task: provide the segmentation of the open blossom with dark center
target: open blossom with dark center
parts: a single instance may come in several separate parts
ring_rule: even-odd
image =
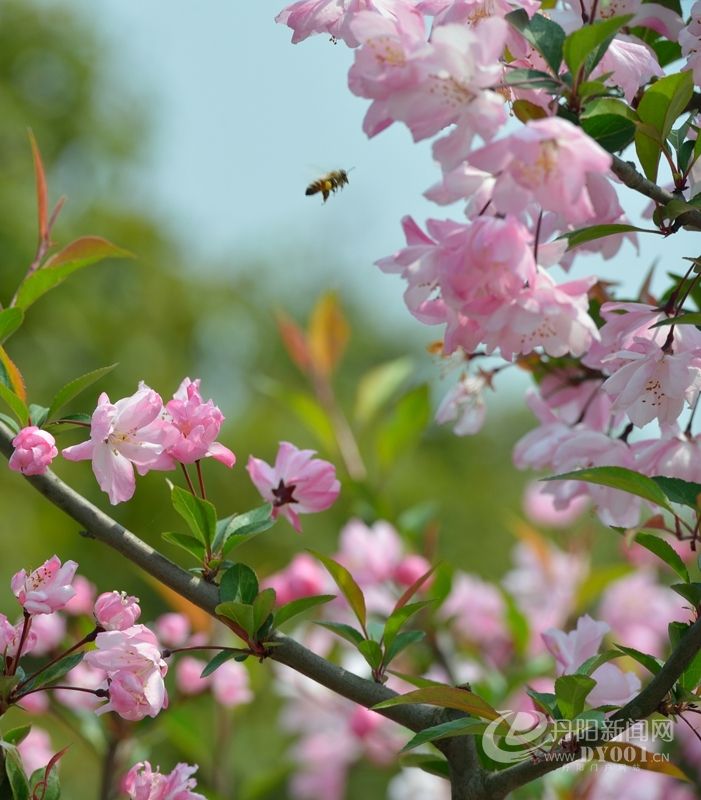
[[[148,761],[136,763],[129,771],[122,781],[122,790],[127,793],[130,800],[207,800],[204,796],[191,790],[196,788],[196,782],[192,775],[197,771],[198,767],[179,762],[170,774],[161,774],[158,768],[154,771]]]
[[[44,473],[58,453],[53,435],[40,429],[36,426],[23,427],[12,441],[14,451],[9,460],[9,468],[25,475],[38,475]]]
[[[340,491],[340,482],[336,479],[335,468],[330,462],[314,458],[315,450],[301,450],[287,442],[281,442],[273,468],[263,460],[250,456],[247,468],[252,481],[264,499],[273,504],[273,517],[281,515],[287,518],[297,532],[301,532],[299,514],[321,511],[330,507],[336,500]]]
[[[11,582],[11,587],[13,592],[26,612],[30,614],[48,614],[63,608],[75,593],[71,583],[79,564],[71,560],[67,561],[62,565],[60,560],[57,556],[53,556],[42,565],[29,574],[23,569],[14,575]]]
[[[105,392],[100,395],[97,408],[92,414],[90,440],[65,449],[61,452],[66,459],[75,461],[91,459],[94,474],[101,489],[107,492],[112,505],[131,499],[135,490],[134,465],[142,473],[147,472],[164,452],[172,445],[177,437],[177,432],[172,425],[162,419],[163,404],[160,396],[142,382],[136,393],[113,404]]]

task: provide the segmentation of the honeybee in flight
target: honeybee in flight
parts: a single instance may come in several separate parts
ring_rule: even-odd
[[[330,172],[309,184],[305,192],[306,197],[321,192],[325,203],[331,193],[334,193],[349,183],[348,175],[348,171],[342,169],[338,169]]]

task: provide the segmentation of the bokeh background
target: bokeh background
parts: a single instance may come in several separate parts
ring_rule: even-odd
[[[203,4],[177,0],[1,0],[0,5],[0,296],[6,302],[32,259],[36,241],[34,182],[26,128],[33,129],[46,163],[51,197],[69,196],[54,235],[60,244],[87,233],[104,236],[136,254],[133,261],[111,261],[85,272],[39,301],[7,349],[24,373],[31,401],[45,404],[68,379],[116,361],[119,368],[69,409],[90,412],[100,389],[117,398],[131,394],[141,378],[168,398],[185,375],[202,378],[204,397],[213,397],[228,418],[221,439],[239,455],[234,471],[206,464],[209,493],[224,515],[252,507],[259,502],[243,468],[249,452],[270,460],[283,438],[339,461],[332,442],[299,400],[307,386],[280,343],[274,314],[281,309],[304,325],[321,292],[335,291],[351,327],[351,339],[336,381],[338,400],[353,424],[358,386],[368,371],[393,359],[408,358],[406,375],[393,400],[428,381],[430,401],[416,413],[429,415],[458,374],[445,376],[426,346],[436,337],[413,321],[403,305],[399,280],[382,274],[372,263],[402,245],[399,219],[408,212],[420,219],[437,212],[420,195],[438,177],[427,145],[412,145],[408,132],[396,126],[371,142],[360,131],[365,103],[347,92],[345,76],[353,54],[321,37],[293,47],[287,29],[273,22],[281,4],[264,0],[248,4],[211,0]],[[240,556],[267,575],[306,546],[333,552],[340,527],[352,516],[406,520],[408,511],[432,501],[431,517],[438,532],[435,556],[491,578],[503,573],[526,477],[513,471],[509,449],[532,422],[520,399],[527,379],[514,368],[498,380],[484,431],[476,438],[460,439],[432,424],[420,435],[408,435],[403,455],[388,469],[377,466],[377,428],[391,420],[397,404],[390,401],[371,424],[355,426],[376,493],[354,490],[340,467],[340,478],[349,488],[330,512],[307,519],[302,539],[283,523],[245,547]],[[0,470],[0,586],[20,567],[33,567],[54,552],[74,560],[100,590],[119,588],[141,596],[147,621],[170,607],[167,598],[118,557],[78,536],[77,527],[6,470]],[[275,731],[275,700],[263,689],[259,701],[235,713],[232,752],[226,759],[232,796],[248,800],[285,798],[284,735]],[[179,760],[202,761],[205,774],[216,734],[212,706],[205,703],[167,714],[149,736],[164,764]],[[182,555],[160,541],[160,532],[178,528],[162,473],[140,479],[135,501],[113,510],[118,520],[177,560]],[[83,745],[57,720],[52,729],[58,741],[74,741],[62,767],[66,798],[95,797],[99,771]],[[352,167],[349,186],[326,203],[303,195],[307,183],[326,170]],[[60,464],[58,472],[94,502],[107,507],[87,464]],[[349,797],[382,796],[383,776],[360,767],[352,775]],[[267,667],[252,666],[253,682],[265,688]],[[632,270],[621,277],[635,286],[643,278]],[[82,437],[68,434],[60,444],[73,443]],[[1,610],[15,613],[6,597]]]

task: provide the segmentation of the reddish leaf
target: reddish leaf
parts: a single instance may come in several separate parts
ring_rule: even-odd
[[[27,397],[25,384],[23,378],[18,368],[10,358],[5,349],[0,346],[0,369],[3,369],[9,381],[9,387],[26,405]]]
[[[305,333],[299,327],[292,319],[282,312],[277,312],[276,317],[279,332],[284,346],[288,354],[293,362],[304,374],[308,374],[311,367],[311,358]]]
[[[40,241],[47,241],[49,234],[48,211],[48,195],[47,186],[44,169],[39,148],[31,128],[28,133],[33,156],[36,184],[39,236]]]
[[[313,310],[309,325],[308,344],[313,366],[317,373],[327,377],[331,375],[338,364],[345,350],[350,334],[350,329],[334,293],[327,293],[320,298]]]
[[[638,746],[625,741],[619,742],[611,741],[595,746],[595,757],[599,757],[610,763],[615,763],[663,774],[688,782],[689,778],[674,764],[666,759],[665,754],[650,752]]]
[[[393,609],[393,613],[406,605],[406,604],[420,588],[436,569],[438,565],[434,565],[425,573],[418,578],[412,585],[408,587],[402,595],[397,601]]]

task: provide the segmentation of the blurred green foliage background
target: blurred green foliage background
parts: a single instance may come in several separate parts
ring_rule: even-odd
[[[67,410],[90,412],[102,389],[115,399],[132,393],[141,378],[168,399],[185,375],[203,378],[203,397],[213,397],[227,418],[221,439],[236,452],[240,461],[231,473],[216,463],[205,465],[209,493],[222,516],[257,505],[259,500],[243,468],[250,452],[271,461],[281,438],[317,450],[337,464],[345,491],[332,511],[305,519],[301,539],[283,522],[239,553],[263,575],[278,569],[306,546],[333,553],[340,528],[353,515],[396,522],[411,509],[431,501],[438,532],[436,557],[489,577],[503,573],[513,540],[508,517],[517,513],[525,476],[513,472],[510,455],[511,444],[531,425],[529,415],[499,398],[481,435],[463,440],[432,424],[422,433],[427,396],[415,388],[440,372],[408,318],[406,328],[388,327],[381,318],[365,318],[359,298],[339,298],[351,328],[350,342],[335,384],[339,402],[354,426],[371,474],[367,486],[352,486],[320,422],[309,423],[308,387],[279,340],[274,314],[280,308],[303,325],[321,292],[333,284],[335,253],[281,251],[270,264],[231,252],[229,272],[216,265],[183,263],[157,214],[135,216],[128,203],[130,175],[140,169],[153,120],[146,102],[104,75],[105,46],[85,22],[61,6],[38,6],[27,0],[2,0],[0,18],[0,299],[6,304],[32,259],[36,243],[36,215],[33,171],[27,129],[32,128],[46,163],[51,200],[65,193],[70,199],[54,231],[57,244],[85,234],[101,235],[136,254],[134,260],[111,261],[82,272],[33,306],[21,331],[8,343],[8,352],[24,374],[31,402],[46,404],[62,384],[83,373],[119,361],[118,368]],[[141,726],[157,760],[168,766],[179,760],[201,761],[205,792],[218,725],[233,724],[232,753],[223,758],[230,773],[226,782],[237,798],[283,798],[285,736],[275,731],[275,700],[263,690],[254,704],[237,711],[229,724],[208,700],[190,703]],[[40,497],[15,474],[3,469],[0,473],[0,506],[3,510],[0,543],[0,584],[8,586],[11,575],[21,567],[32,568],[54,553],[79,561],[81,571],[103,591],[118,587],[141,597],[147,621],[170,607],[156,589],[119,556],[78,535],[78,527]],[[162,472],[139,480],[135,501],[111,510],[117,520],[182,564],[182,553],[160,541],[160,532],[178,528]],[[370,369],[406,355],[412,360],[405,380],[372,422],[359,426],[353,416],[358,387]],[[53,731],[56,746],[74,742],[61,766],[67,798],[95,798],[100,767],[63,723],[41,723]],[[59,474],[98,505],[109,508],[87,464],[58,463]],[[381,795],[386,776],[361,767],[352,777],[349,798]],[[377,466],[377,439],[388,426],[399,431],[396,458],[382,470]],[[329,284],[304,279],[310,257],[325,261]],[[254,684],[265,687],[268,666],[252,665]],[[413,390],[416,404],[398,412],[402,395]],[[0,604],[9,615],[17,613],[8,589]],[[75,432],[58,441],[61,447],[83,439]],[[418,533],[407,532],[417,550],[424,546]]]

